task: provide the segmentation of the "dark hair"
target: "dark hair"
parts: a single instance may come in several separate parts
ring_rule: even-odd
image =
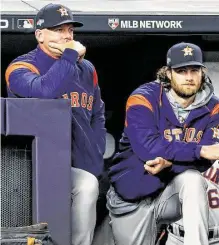
[[[169,78],[167,77],[167,73],[168,69],[170,72],[171,70],[172,69],[166,66],[161,67],[157,72],[156,75],[157,76],[156,79],[161,83],[163,87],[169,90],[170,90],[171,86],[171,82]],[[209,80],[208,76],[206,75],[206,71],[201,66],[202,74],[202,85],[200,89],[202,90],[203,88],[204,83]]]

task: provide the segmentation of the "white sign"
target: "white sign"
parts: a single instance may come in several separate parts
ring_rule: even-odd
[[[108,20],[108,24],[114,31],[119,25],[121,29],[138,29],[136,28],[143,29],[181,29],[183,28],[182,23],[183,25],[183,21],[181,20],[177,21],[173,20],[119,20],[119,18],[109,18]]]
[[[135,28],[146,29],[181,29],[183,21],[171,21],[167,20],[163,21],[149,20],[121,20],[121,24],[120,25],[121,29],[131,29]]]
[[[1,19],[0,22],[0,27],[1,29],[5,29],[9,27],[9,21],[6,19]]]
[[[32,19],[18,19],[17,22],[17,27],[20,29],[29,29],[34,28],[34,20]]]
[[[108,20],[108,24],[114,31],[119,25],[119,19],[117,18],[109,18]]]

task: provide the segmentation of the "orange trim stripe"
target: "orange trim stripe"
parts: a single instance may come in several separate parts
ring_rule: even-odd
[[[217,104],[216,104],[211,113],[211,117],[212,116],[216,114],[219,114],[219,103]]]
[[[8,87],[9,85],[9,77],[12,72],[17,69],[24,68],[28,69],[32,72],[36,73],[36,74],[40,75],[40,74],[37,68],[33,65],[29,63],[25,62],[14,62],[16,63],[12,63],[11,66],[10,64],[6,71],[5,75],[5,79]]]
[[[126,111],[132,106],[141,105],[146,107],[152,111],[153,113],[153,108],[150,102],[143,96],[139,94],[135,94],[137,95],[133,95],[129,97],[126,105]]]
[[[94,70],[93,75],[93,82],[95,88],[98,83],[98,78],[96,70]]]
[[[127,102],[126,105],[126,113],[131,106],[141,105],[149,109],[153,112],[153,108],[150,102],[143,96],[139,94],[135,94],[137,95],[133,95],[129,97]],[[128,126],[127,119],[125,121],[125,127],[127,127]]]

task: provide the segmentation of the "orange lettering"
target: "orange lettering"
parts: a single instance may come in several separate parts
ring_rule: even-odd
[[[80,107],[79,100],[79,94],[76,92],[72,92],[70,93],[71,97],[71,106],[74,107]]]
[[[65,99],[68,99],[68,94],[64,94],[61,96]]]
[[[201,140],[203,133],[203,131],[199,131],[197,134],[196,138],[196,142],[199,143]]]
[[[93,97],[94,96],[90,95],[88,101],[87,108],[90,112],[92,109],[93,101]]]
[[[180,141],[180,134],[182,134],[182,129],[178,128],[174,129],[172,129],[172,134],[175,135],[175,139],[179,141]]]
[[[188,128],[188,130],[186,132],[186,142],[192,142],[193,141],[195,134],[195,130],[196,132],[195,128]]]
[[[170,142],[174,139],[172,138],[170,129],[166,129],[164,132],[164,138]]]
[[[86,93],[82,93],[81,102],[81,106],[84,108],[86,108],[87,102],[87,94]]]

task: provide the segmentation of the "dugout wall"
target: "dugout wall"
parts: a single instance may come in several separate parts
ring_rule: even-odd
[[[42,222],[47,222],[55,243],[65,245],[69,245],[71,240],[71,218],[70,220],[71,191],[71,109],[69,100],[50,100],[28,99],[1,99],[1,137],[2,141],[1,154],[1,227],[11,227],[24,226]]]

